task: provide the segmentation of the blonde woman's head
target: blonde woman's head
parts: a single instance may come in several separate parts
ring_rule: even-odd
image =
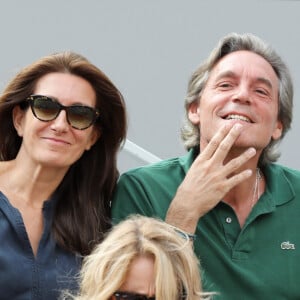
[[[202,292],[199,270],[199,263],[193,251],[191,242],[176,233],[173,227],[157,219],[141,216],[132,216],[115,226],[107,236],[105,240],[95,248],[93,252],[84,261],[80,281],[80,293],[73,299],[80,300],[107,300],[114,299],[113,294],[118,291],[132,292],[146,295],[150,297],[155,295],[155,300],[172,300],[176,299],[197,300],[205,298]],[[131,277],[133,268],[139,270],[141,278],[148,272],[149,284],[144,285],[149,288],[145,291],[127,290],[129,287],[137,286],[131,283],[129,278],[137,278],[136,281],[140,279],[136,273]],[[144,272],[140,269],[143,264],[148,266]]]

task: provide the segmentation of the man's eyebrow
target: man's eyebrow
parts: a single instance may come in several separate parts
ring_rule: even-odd
[[[235,72],[231,71],[225,71],[221,73],[216,77],[216,81],[220,80],[220,79],[228,77],[229,78],[237,78],[238,76]],[[271,89],[273,89],[273,86],[270,80],[264,77],[258,77],[254,80],[257,82],[260,82],[266,85]]]
[[[259,77],[255,80],[258,82],[264,83],[266,85],[271,89],[273,89],[273,86],[270,80],[266,78],[263,77]]]
[[[234,78],[238,77],[237,74],[236,74],[232,71],[223,71],[225,72],[221,72],[216,78],[216,81],[220,80],[220,79],[228,77],[230,78]]]

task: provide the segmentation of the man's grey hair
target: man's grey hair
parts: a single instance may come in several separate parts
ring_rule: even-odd
[[[278,145],[291,126],[292,119],[293,99],[293,85],[290,73],[286,65],[273,48],[261,39],[254,35],[249,33],[241,34],[231,33],[220,40],[216,48],[211,53],[201,66],[194,72],[189,80],[187,94],[185,100],[185,115],[181,131],[181,137],[187,150],[200,144],[200,131],[199,126],[192,124],[188,117],[188,110],[192,102],[201,101],[201,94],[214,67],[220,59],[228,54],[236,51],[245,50],[250,51],[259,55],[265,59],[273,68],[279,80],[279,102],[278,119],[282,122],[283,130],[280,139],[276,140],[271,140],[268,146],[264,149],[260,158],[260,164],[263,165],[271,162],[275,162],[279,157]]]

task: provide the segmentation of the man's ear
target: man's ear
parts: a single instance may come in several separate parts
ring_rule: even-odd
[[[201,124],[200,123],[200,111],[199,102],[197,101],[190,103],[188,110],[188,117],[192,124],[197,125]]]
[[[19,105],[16,105],[13,109],[12,113],[13,123],[16,130],[19,136],[22,137],[23,135],[23,128],[24,118],[26,111],[27,110],[22,110]]]
[[[281,137],[283,129],[283,125],[281,121],[279,119],[276,123],[275,127],[273,131],[272,138],[273,140],[277,140]]]
[[[91,133],[89,141],[86,146],[85,150],[87,150],[87,151],[91,149],[91,148],[97,141],[101,136],[101,130],[98,128],[96,128],[94,127]]]

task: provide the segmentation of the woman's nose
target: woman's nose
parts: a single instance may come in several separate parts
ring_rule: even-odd
[[[51,123],[51,128],[56,131],[59,132],[64,132],[68,130],[70,126],[67,120],[66,110],[61,110],[58,115]]]

